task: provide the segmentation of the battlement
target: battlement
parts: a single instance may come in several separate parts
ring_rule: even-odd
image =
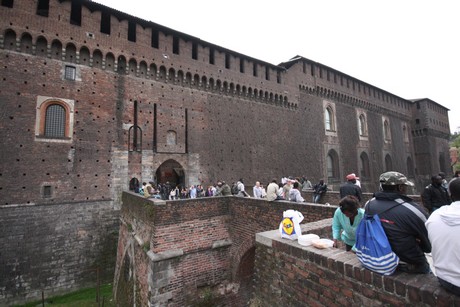
[[[3,30],[0,36],[0,47],[64,60],[73,63],[87,65],[138,77],[178,84],[221,94],[246,98],[294,109],[298,109],[299,99],[297,91],[302,89],[305,93],[333,99],[368,110],[389,112],[392,116],[404,114],[405,118],[411,115],[414,103],[327,66],[299,56],[294,57],[288,61],[275,65],[205,41],[191,35],[125,13],[91,1],[73,1],[41,0],[36,3],[9,0],[0,7],[1,26]],[[431,124],[422,120],[419,124],[429,125],[448,133],[447,112],[440,118],[428,118]],[[414,129],[414,135],[421,132],[421,129]]]
[[[286,93],[282,79],[285,72],[284,67],[277,66],[204,41],[200,39],[142,19],[129,15],[90,1],[60,1],[50,0],[46,9],[41,8],[46,1],[39,1],[38,6],[31,2],[20,3],[11,1],[12,7],[0,6],[1,27],[0,48],[37,55],[129,75],[172,83],[223,94],[262,101],[276,105],[292,108],[296,107],[292,94]]]

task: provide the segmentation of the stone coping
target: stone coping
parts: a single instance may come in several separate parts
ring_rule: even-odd
[[[299,259],[313,263],[317,266],[324,268],[362,285],[392,296],[401,303],[418,304],[424,304],[424,306],[460,306],[460,297],[450,293],[440,286],[436,276],[433,274],[410,274],[397,271],[392,275],[388,276],[384,276],[373,272],[364,268],[354,253],[350,252],[346,252],[344,248],[334,248],[318,249],[312,246],[302,246],[296,240],[282,239],[278,229],[256,234],[256,244],[261,244],[277,252],[282,252]],[[301,224],[302,234],[314,233],[320,236],[320,238],[332,238],[331,232],[332,218],[305,224]]]

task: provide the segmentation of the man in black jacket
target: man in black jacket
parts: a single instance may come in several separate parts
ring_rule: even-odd
[[[355,196],[358,200],[360,203],[362,200],[362,193],[361,189],[356,183],[357,178],[355,174],[350,174],[346,176],[347,182],[341,185],[340,188],[340,197],[341,199],[346,196],[348,195]]]
[[[380,175],[380,180],[382,191],[375,193],[375,197],[366,204],[366,213],[371,214],[379,214],[381,222],[390,244],[393,251],[403,262],[397,267],[402,271],[411,273],[426,274],[430,272],[430,267],[426,259],[425,253],[431,253],[431,246],[425,224],[427,217],[425,210],[410,198],[406,196],[408,186],[414,186],[403,174],[396,172],[387,172]],[[386,211],[389,207],[393,207]]]
[[[445,205],[449,205],[451,202],[450,198],[446,189],[442,184],[443,180],[440,175],[435,175],[431,177],[431,184],[425,187],[424,191],[423,191],[421,196],[422,198],[423,204],[430,214],[434,211]]]

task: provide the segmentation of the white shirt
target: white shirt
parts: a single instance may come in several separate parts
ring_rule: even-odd
[[[262,188],[259,186],[254,186],[253,189],[253,194],[254,198],[262,198]]]
[[[428,236],[432,246],[432,257],[436,275],[440,278],[460,288],[460,201],[456,201],[449,205],[443,206],[432,213],[425,224],[428,231]]]

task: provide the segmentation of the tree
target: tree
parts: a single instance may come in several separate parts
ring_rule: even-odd
[[[450,141],[450,147],[453,147],[460,148],[460,134],[456,132],[453,134],[451,134]]]

